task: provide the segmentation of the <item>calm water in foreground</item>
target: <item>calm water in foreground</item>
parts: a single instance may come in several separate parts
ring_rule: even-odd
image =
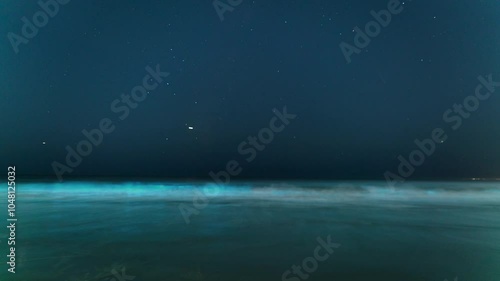
[[[17,183],[16,274],[7,273],[6,191],[2,191],[1,216],[3,226],[0,234],[2,262],[0,280],[94,280],[98,281],[153,280],[281,281],[283,273],[295,265],[302,266],[304,259],[313,257],[319,238],[341,244],[326,260],[318,262],[316,269],[307,274],[308,280],[383,281],[441,281],[445,280],[500,281],[500,182],[417,182],[404,184],[391,189],[382,182],[242,182],[220,188],[208,183],[188,183],[134,182],[122,183],[100,182],[69,182],[65,183]],[[178,206],[194,212],[187,223]],[[305,280],[292,273],[286,276],[291,281]],[[193,207],[193,198],[198,198],[197,205]],[[208,194],[204,201],[201,194]]]

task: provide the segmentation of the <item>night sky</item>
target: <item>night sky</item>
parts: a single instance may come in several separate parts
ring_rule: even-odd
[[[63,177],[88,176],[189,178],[194,179],[208,178],[209,172],[224,170],[228,161],[236,160],[242,170],[238,178],[271,179],[301,178],[306,179],[383,179],[386,170],[397,174],[399,154],[406,158],[417,147],[413,140],[430,138],[434,128],[442,128],[447,136],[408,179],[437,179],[487,177],[500,177],[500,87],[454,130],[457,121],[446,123],[442,114],[475,92],[480,76],[492,75],[494,81],[500,81],[500,0],[405,1],[386,27],[347,62],[339,46],[342,41],[354,46],[355,26],[362,28],[374,19],[369,11],[387,9],[389,0],[310,1],[298,0],[244,0],[238,5],[236,0],[221,0],[222,6],[231,9],[219,16],[212,1],[173,0],[157,1],[83,1],[73,0],[63,5],[33,37],[13,47],[10,32],[22,37],[23,16],[33,23],[33,15],[42,8],[34,1],[5,0],[0,3],[0,104],[0,166],[16,165],[18,176],[54,176],[54,161],[66,166],[67,146],[74,148],[85,138],[81,131],[96,129],[103,118],[110,118],[114,131],[103,134],[102,142]],[[284,107],[294,118],[249,162],[250,154],[240,154],[237,147],[251,136],[256,136]],[[123,106],[122,95],[129,95],[134,87],[142,85],[148,66],[154,71],[157,65],[165,77],[146,79],[151,84],[163,81],[129,112],[113,110],[110,105]]]

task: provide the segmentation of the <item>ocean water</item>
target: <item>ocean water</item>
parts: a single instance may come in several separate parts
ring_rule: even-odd
[[[138,280],[166,281],[171,280],[265,281],[269,280],[422,281],[500,281],[500,184],[495,182],[411,182],[390,188],[383,182],[241,182],[224,186],[200,182],[138,182],[72,182],[58,183],[34,182],[16,183],[16,274],[7,272],[7,193],[3,191],[0,207],[1,218],[5,225],[0,233],[2,264],[0,280],[107,280],[111,281]],[[337,246],[330,252],[318,241],[329,241]],[[322,260],[317,260],[316,249],[321,250]],[[300,274],[293,271],[293,265],[300,266]]]

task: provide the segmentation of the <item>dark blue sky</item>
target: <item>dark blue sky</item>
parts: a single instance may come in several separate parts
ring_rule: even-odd
[[[355,26],[363,28],[374,18],[369,11],[387,9],[388,0],[312,1],[243,1],[220,19],[211,1],[81,1],[73,0],[61,7],[28,43],[19,43],[17,55],[8,34],[22,35],[23,17],[31,21],[41,7],[34,1],[5,0],[0,3],[0,62],[1,162],[4,167],[15,163],[19,175],[54,175],[53,161],[65,166],[66,145],[74,148],[85,138],[80,131],[98,128],[101,119],[109,117],[115,127],[67,176],[159,176],[169,178],[204,178],[210,172],[225,169],[226,163],[234,158],[241,166],[240,178],[274,178],[383,179],[386,170],[397,174],[399,154],[406,158],[416,147],[414,140],[430,138],[433,129],[442,128],[448,136],[412,175],[411,179],[442,178],[500,177],[500,124],[500,88],[486,100],[455,130],[443,118],[443,113],[474,93],[480,75],[492,74],[493,80],[500,81],[500,2],[494,0],[474,1],[405,1],[386,27],[348,63],[338,45],[343,41],[354,46]],[[297,115],[250,163],[238,150],[239,144],[269,125],[274,108],[281,110],[286,105],[288,112]],[[142,83],[148,65],[153,68],[159,64],[162,71],[171,73],[122,121],[109,105]]]

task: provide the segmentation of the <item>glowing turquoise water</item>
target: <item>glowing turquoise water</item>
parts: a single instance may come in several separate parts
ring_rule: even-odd
[[[496,183],[478,182],[457,183],[447,182],[419,182],[407,184],[391,189],[382,182],[244,182],[219,188],[213,184],[144,182],[128,183],[69,182],[65,183],[17,183],[16,275],[7,273],[7,265],[3,262],[0,280],[120,280],[110,272],[114,269],[119,273],[124,267],[127,276],[135,276],[134,280],[260,280],[281,280],[283,272],[311,256],[318,243],[316,238],[330,236],[341,246],[311,274],[308,280],[432,281],[455,280],[500,281],[500,185]],[[193,207],[193,198],[199,198],[200,194],[208,194],[197,214],[190,216],[188,225],[179,210],[179,205]],[[7,254],[7,232],[3,230],[0,237],[3,260]],[[0,205],[3,222],[6,226],[6,199]]]

